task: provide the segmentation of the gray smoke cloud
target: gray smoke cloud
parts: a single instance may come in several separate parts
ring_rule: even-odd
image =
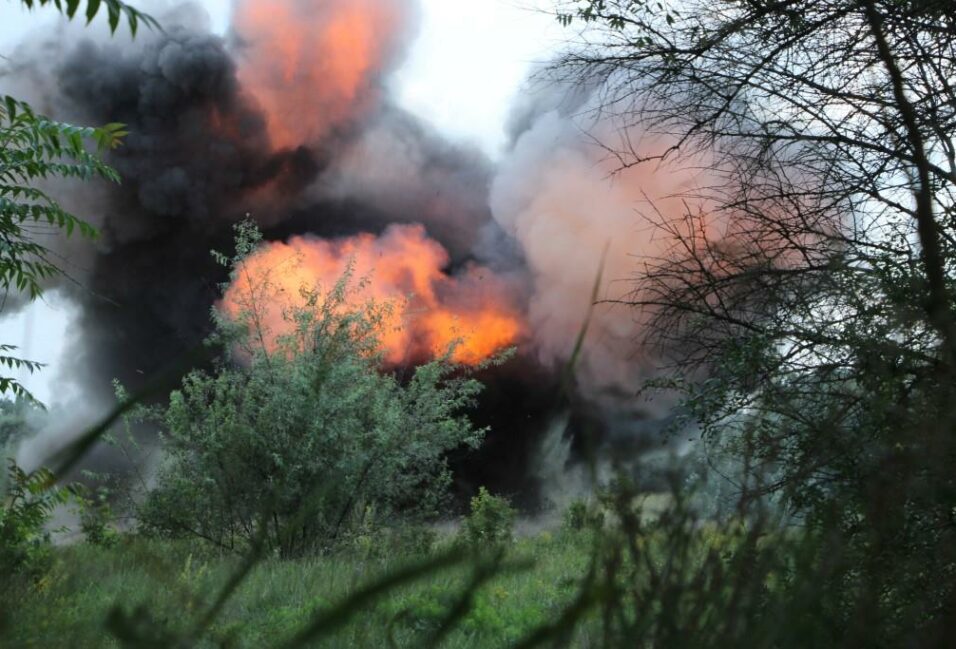
[[[637,345],[647,324],[647,315],[617,303],[629,299],[639,259],[662,254],[669,242],[656,238],[645,215],[655,211],[667,218],[680,218],[686,209],[682,199],[700,181],[695,171],[639,166],[623,169],[602,144],[620,136],[613,125],[544,104],[544,113],[520,118],[526,129],[515,133],[512,149],[498,167],[490,191],[491,213],[504,230],[519,242],[534,286],[527,313],[541,360],[547,363],[560,363],[568,359],[589,310],[592,292],[599,270],[603,277],[588,333],[577,373],[584,387],[596,394],[609,391],[635,391],[655,373],[659,360]],[[664,143],[648,140],[642,144],[644,151],[662,150]],[[578,100],[578,110],[585,108]]]

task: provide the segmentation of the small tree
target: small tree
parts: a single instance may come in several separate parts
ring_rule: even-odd
[[[728,0],[718,3],[690,0],[669,5],[655,0],[582,0],[563,3],[562,21],[588,24],[586,42],[570,48],[561,64],[572,76],[605,83],[598,100],[606,114],[620,115],[625,144],[615,148],[623,165],[691,158],[708,176],[691,198],[701,205],[679,218],[651,215],[660,254],[643,259],[630,303],[647,313],[650,339],[672,354],[677,376],[658,383],[684,391],[684,409],[714,459],[736,458],[744,476],[735,479],[745,505],[771,493],[815,528],[844,539],[843,554],[854,562],[850,575],[818,587],[845,597],[837,614],[854,622],[838,624],[849,646],[932,645],[927,639],[952,621],[956,567],[954,509],[956,330],[956,85],[956,4],[942,0]],[[645,151],[629,134],[654,135],[671,144],[662,152]]]
[[[324,292],[304,286],[297,302],[284,313],[293,333],[273,339],[264,334],[259,316],[269,299],[277,299],[267,276],[249,278],[247,300],[233,320],[216,313],[216,338],[227,350],[212,372],[192,371],[160,415],[166,458],[158,477],[158,486],[147,497],[139,517],[145,529],[164,534],[198,536],[229,550],[263,537],[269,545],[284,556],[327,547],[345,535],[357,512],[374,510],[380,519],[402,514],[429,515],[445,495],[450,479],[444,454],[461,445],[476,446],[484,435],[462,413],[473,401],[481,386],[445,358],[418,367],[406,383],[382,371],[378,335],[388,305],[367,304],[353,308],[352,292],[358,288],[349,270],[335,286]],[[254,249],[259,233],[246,223],[238,228],[239,257],[228,261],[235,275],[240,269],[241,255]]]
[[[471,499],[471,510],[462,527],[462,535],[467,542],[477,548],[500,545],[511,540],[513,535],[516,512],[507,498],[493,495],[484,487],[480,487],[478,495]]]
[[[110,500],[110,490],[103,485],[95,489],[77,489],[76,501],[78,505],[77,511],[80,521],[80,528],[87,543],[107,548],[112,547],[119,541],[119,535],[112,525],[114,516]]]

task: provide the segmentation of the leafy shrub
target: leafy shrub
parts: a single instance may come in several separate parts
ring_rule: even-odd
[[[288,299],[266,274],[242,278],[247,288],[239,313],[230,320],[217,314],[215,340],[224,344],[226,351],[212,372],[195,371],[186,376],[180,389],[171,394],[168,408],[153,415],[162,428],[165,456],[155,489],[149,493],[138,513],[144,531],[167,536],[196,536],[227,549],[237,549],[262,536],[268,548],[284,556],[328,549],[350,536],[350,528],[364,534],[369,526],[400,518],[429,516],[447,495],[450,478],[445,456],[454,447],[479,445],[485,430],[476,429],[463,413],[482,387],[459,367],[443,359],[418,367],[405,382],[382,370],[379,335],[390,306],[366,303],[356,308],[350,270],[324,294],[314,287],[303,287],[298,300],[283,311],[292,334],[276,337],[264,329],[262,314],[271,300]],[[240,226],[237,247],[241,254],[253,250],[259,234],[248,224]],[[234,278],[242,258],[232,259]]]
[[[45,528],[55,508],[69,501],[71,490],[55,486],[53,473],[42,468],[27,474],[11,457],[8,461],[8,481],[7,492],[0,513],[0,575],[25,574],[37,578],[47,570],[52,560],[52,550],[49,533]]]
[[[90,493],[79,494],[77,499],[79,504],[80,526],[86,540],[90,544],[109,548],[115,546],[119,539],[119,535],[112,526],[113,512],[109,500],[109,491],[104,488],[99,488]]]
[[[599,529],[603,527],[604,521],[604,515],[603,511],[590,506],[587,501],[578,499],[571,502],[563,515],[563,525],[565,529],[573,531],[579,531],[589,528],[594,528]]]
[[[428,554],[433,550],[438,540],[438,534],[433,528],[425,525],[406,525],[398,528],[394,533],[394,544],[403,554],[411,556]]]
[[[387,526],[368,527],[353,535],[350,542],[344,548],[346,555],[356,555],[364,559],[415,558],[430,554],[434,548],[439,535],[430,526],[409,521]]]
[[[0,452],[10,455],[17,445],[36,432],[36,417],[43,411],[36,403],[25,397],[17,397],[13,400],[5,398],[0,399]]]
[[[463,523],[462,534],[465,540],[474,547],[480,547],[490,545],[499,545],[512,539],[516,512],[507,498],[492,495],[485,487],[481,487],[477,496],[471,498],[471,510],[469,515]]]
[[[581,500],[574,500],[564,512],[564,527],[569,530],[578,531],[584,529],[587,524],[587,504]]]

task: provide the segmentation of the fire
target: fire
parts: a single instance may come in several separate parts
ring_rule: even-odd
[[[443,353],[458,339],[462,337],[463,343],[455,348],[451,358],[456,362],[472,365],[479,363],[501,349],[506,347],[515,341],[521,333],[522,327],[519,320],[509,313],[498,313],[491,309],[471,313],[464,316],[448,309],[438,308],[423,317],[424,328],[428,332],[432,355]],[[468,320],[468,326],[462,323],[466,316]]]
[[[287,308],[298,302],[303,290],[328,290],[338,282],[350,261],[354,264],[355,278],[370,278],[347,297],[348,308],[360,307],[371,300],[379,304],[388,303],[404,307],[392,311],[382,322],[379,333],[386,362],[394,365],[442,356],[456,342],[451,359],[458,363],[474,365],[519,340],[525,329],[519,310],[515,308],[506,284],[485,267],[470,266],[458,276],[447,275],[442,269],[449,263],[448,254],[440,244],[428,238],[421,225],[392,225],[379,238],[367,233],[336,240],[294,237],[287,242],[266,243],[241,263],[236,281],[225,292],[222,308],[234,317],[251,298],[259,301],[258,315],[267,348],[274,348],[276,338],[289,333],[292,326],[283,315]],[[264,284],[269,284],[263,294],[258,292]]]
[[[373,102],[377,77],[394,58],[407,20],[405,3],[401,0],[241,0],[235,10],[233,26],[242,46],[242,62],[238,71],[239,81],[257,99],[266,115],[270,137],[275,148],[289,148],[319,140],[336,128],[363,114]]]

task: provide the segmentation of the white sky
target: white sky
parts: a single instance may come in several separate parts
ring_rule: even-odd
[[[476,143],[494,158],[504,146],[507,114],[532,64],[545,59],[562,35],[555,19],[537,10],[549,7],[549,0],[421,0],[423,15],[419,36],[406,62],[392,80],[399,103],[431,123],[449,138]],[[68,351],[65,342],[70,319],[75,316],[75,309],[52,295],[19,313],[0,319],[0,343],[18,345],[23,356],[49,365],[41,374],[20,376],[24,384],[48,405],[67,400],[56,377],[59,363]],[[0,56],[9,57],[26,33],[54,24],[56,12],[44,8],[28,13],[17,0],[0,1]],[[229,22],[230,0],[203,0],[215,31],[224,32]],[[139,7],[148,10],[152,3],[137,3]]]

